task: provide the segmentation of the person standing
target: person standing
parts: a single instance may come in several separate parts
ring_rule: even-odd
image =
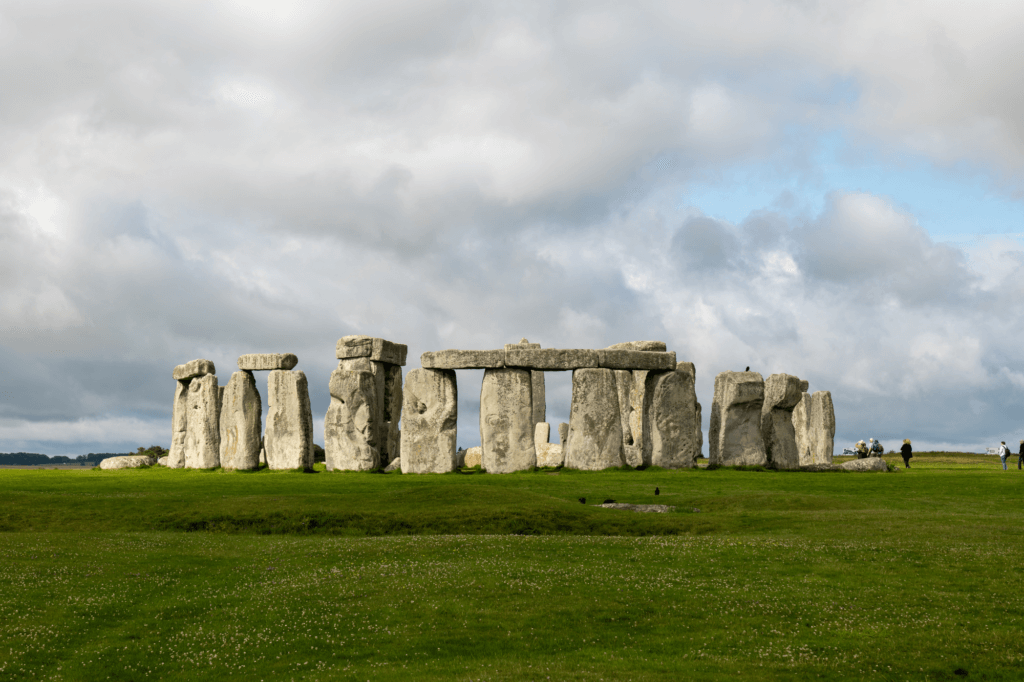
[[[909,469],[910,467],[910,460],[913,456],[912,451],[911,441],[909,439],[905,439],[901,447],[901,451],[902,457],[905,463],[905,467]]]
[[[1005,441],[1002,441],[1000,446],[998,450],[998,454],[1000,458],[1002,464],[1003,470],[1007,470],[1007,466],[1006,461],[1010,453]]]

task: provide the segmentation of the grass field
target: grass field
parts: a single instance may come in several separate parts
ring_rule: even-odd
[[[1024,563],[1021,514],[1024,472],[1002,470],[996,457],[922,452],[908,471],[880,474],[779,472],[720,470],[526,473],[502,476],[253,472],[0,470],[0,679],[140,680],[144,679],[417,680],[945,679],[1020,680],[1024,675],[1024,595],[1019,584]],[[639,514],[590,506],[605,500],[676,505],[672,514]]]

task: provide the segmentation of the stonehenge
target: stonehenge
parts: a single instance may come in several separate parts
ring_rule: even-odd
[[[226,469],[249,470],[258,469],[262,430],[262,402],[252,371],[241,370],[232,374],[222,396],[219,425],[220,431],[220,466]]]
[[[768,464],[760,426],[762,408],[764,401],[764,380],[758,372],[723,372],[716,376],[709,430],[709,461],[711,465],[724,466],[746,465],[761,466]]]
[[[795,434],[793,412],[808,387],[808,382],[787,374],[772,374],[765,383],[761,419],[761,430],[768,464],[778,469],[799,469],[800,463]]]
[[[674,371],[651,371],[646,374],[644,396],[643,449],[642,461],[645,465],[669,468],[689,468],[694,466],[694,459],[701,453],[697,435],[700,431],[699,412],[695,387],[695,367],[691,362],[678,363]]]
[[[507,368],[485,370],[481,389],[480,408],[480,425],[483,469],[491,473],[508,473],[534,468],[537,459],[534,439],[535,431],[532,400],[533,393],[531,372],[523,369]]]
[[[793,423],[800,466],[809,466],[831,464],[834,446],[835,424],[834,409],[830,391],[819,391],[812,394],[804,392],[800,401],[793,411]]]
[[[403,420],[401,432],[401,467],[403,473],[447,473],[456,469],[457,384],[454,370],[414,369],[407,374],[403,394]]]
[[[268,412],[264,443],[268,469],[311,469],[313,464],[313,432],[307,380],[303,372],[277,369],[271,371],[268,377]]]
[[[604,368],[581,368],[573,371],[573,387],[569,426],[564,463],[567,468],[586,470],[601,470],[626,465],[617,389],[613,370]]]

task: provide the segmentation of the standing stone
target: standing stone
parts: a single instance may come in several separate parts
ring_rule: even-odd
[[[743,465],[761,466],[768,464],[760,428],[761,411],[764,400],[764,380],[758,372],[727,372],[719,373],[715,381],[715,389],[709,428],[709,459],[711,465],[728,466]]]
[[[564,454],[563,447],[559,444],[550,443],[550,424],[544,422],[536,425],[535,429],[534,442],[536,453],[537,467],[557,467],[562,466],[564,459]]]
[[[833,455],[835,429],[836,425],[832,399],[830,391],[817,391],[811,397],[811,406],[808,431],[808,440],[810,441],[813,464],[831,464]]]
[[[187,432],[188,401],[190,380],[176,381],[172,418],[172,439],[167,464],[168,468],[182,468],[185,464],[185,451]]]
[[[565,448],[567,443],[569,431],[569,424],[564,422],[559,424],[558,430],[560,443],[563,449]]]
[[[633,382],[629,397],[629,420],[632,439],[632,443],[642,454],[644,446],[644,412],[647,370],[632,370]]]
[[[695,440],[697,444],[697,458],[702,456],[703,441],[702,422],[702,406],[698,401],[696,404],[696,415],[695,428],[696,426]]]
[[[311,469],[313,464],[313,432],[307,380],[303,371],[273,370],[268,373],[268,401],[269,405],[265,436],[265,446],[268,468],[277,470],[300,469]]]
[[[695,385],[695,368],[691,362],[677,363],[677,370],[669,372],[649,372],[646,380],[644,413],[643,464],[668,468],[691,468],[699,451],[695,436],[698,430]]]
[[[794,430],[794,435],[800,466],[808,466],[814,464],[809,432],[811,409],[811,394],[803,392],[800,399],[792,413],[792,419]]]
[[[543,422],[535,425],[534,432],[534,441],[535,447],[540,445],[549,443],[550,437],[550,424]]]
[[[395,459],[399,457],[400,447],[400,432],[399,428],[402,408],[402,370],[400,365],[387,365],[384,386],[384,413],[385,439],[381,447],[381,465],[385,466]]]
[[[532,412],[532,420],[534,424],[537,424],[546,422],[546,403],[545,380],[544,372],[539,370],[531,370]]]
[[[623,466],[625,462],[623,447],[621,420],[613,370],[598,368],[584,368],[573,371],[573,386],[568,438],[565,456],[565,467],[584,470],[598,470]]]
[[[407,374],[403,394],[401,441],[402,473],[447,473],[455,470],[456,461],[457,391],[456,376],[453,370],[414,369]]]
[[[623,447],[632,447],[634,443],[631,425],[631,416],[632,410],[630,400],[630,396],[634,388],[633,372],[628,370],[613,370],[614,374],[619,407],[620,421],[623,437]]]
[[[193,379],[189,384],[184,466],[188,468],[203,469],[215,468],[219,466],[219,441],[220,393],[217,376],[212,374],[207,374]]]
[[[373,441],[377,444],[378,452],[382,450],[386,452],[388,431],[384,416],[385,410],[385,398],[387,379],[387,366],[384,362],[375,361],[368,357],[360,357],[339,360],[339,369],[353,371],[365,371],[371,373],[373,378],[375,404],[373,414],[373,422],[371,427],[373,431]],[[363,339],[372,339],[360,336],[350,338]]]
[[[777,469],[797,469],[800,465],[793,422],[793,412],[808,385],[797,377],[786,374],[772,374],[765,383],[764,396],[761,417],[761,430],[768,464]]]
[[[262,427],[262,403],[252,371],[239,371],[233,373],[222,395],[220,418],[220,464],[225,469],[248,470],[258,469]]]
[[[534,444],[535,426],[533,422],[531,372],[527,370],[505,368],[485,370],[482,384],[480,410],[481,445],[483,449],[483,469],[489,473],[508,473],[530,469],[536,466],[536,450]]]
[[[324,434],[325,463],[328,471],[338,470],[373,471],[382,465],[374,427],[377,402],[373,373],[362,371],[336,370],[331,375],[329,389],[331,400],[325,419]]]
[[[463,462],[463,466],[470,468],[477,467],[482,465],[482,448],[479,446],[469,447],[466,451]]]

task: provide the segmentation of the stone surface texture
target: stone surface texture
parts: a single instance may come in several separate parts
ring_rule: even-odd
[[[180,381],[185,381],[202,376],[216,373],[215,366],[212,361],[203,359],[196,359],[184,364],[176,366],[173,371],[173,379]]]
[[[565,371],[583,368],[598,368],[599,356],[597,350],[577,349],[512,349],[505,352],[505,367],[512,367],[551,371]]]
[[[770,375],[765,383],[761,417],[761,432],[768,464],[777,469],[794,470],[799,468],[801,464],[795,434],[793,419],[793,413],[803,394],[802,389],[807,384],[795,376],[781,373]]]
[[[558,428],[559,440],[560,444],[564,449],[566,445],[568,439],[569,427],[568,423],[563,422],[559,424]]]
[[[478,446],[471,447],[466,450],[464,459],[463,466],[471,468],[479,466],[482,466],[482,447]]]
[[[676,366],[676,352],[652,352],[628,350],[599,350],[599,367],[614,369],[643,370],[662,370],[673,371]]]
[[[563,465],[564,461],[564,452],[563,448],[560,444],[548,443],[536,444],[537,467],[558,467]]]
[[[158,458],[156,463],[161,466],[167,467],[168,465],[169,456],[167,455],[166,455],[159,458]]]
[[[407,345],[394,343],[381,338],[358,335],[350,335],[338,340],[336,348],[336,359],[367,357],[374,361],[402,366],[406,365]]]
[[[272,370],[268,376],[268,412],[264,443],[268,468],[275,470],[310,469],[313,463],[313,431],[307,379],[303,371]]]
[[[421,353],[421,364],[423,368],[432,369],[476,369],[501,368],[505,366],[505,350],[458,350],[453,349]]]
[[[832,463],[834,448],[834,439],[836,424],[832,399],[830,391],[817,391],[811,395],[811,408],[808,423],[808,438],[810,445],[813,464],[828,464]]]
[[[480,417],[481,443],[483,450],[483,467],[486,472],[496,474],[527,470],[536,466],[536,451],[534,443],[534,427],[532,407],[532,379],[530,370],[503,368],[485,370],[481,388]]]
[[[679,363],[675,372],[649,372],[646,380],[644,414],[643,461],[644,465],[668,468],[690,468],[694,466],[694,459],[700,451],[694,435],[698,429],[695,384],[695,368],[691,362]]]
[[[624,448],[634,446],[634,438],[630,419],[632,411],[630,400],[631,393],[634,389],[633,373],[628,370],[614,370],[616,389],[619,406],[620,426],[622,432]]]
[[[387,474],[394,471],[401,471],[401,461],[399,457],[390,463],[384,470]]]
[[[723,466],[734,466],[738,465],[765,466],[767,462],[760,426],[761,411],[764,400],[764,380],[758,372],[732,372],[726,371],[716,376],[709,430],[709,464]]]
[[[209,374],[193,379],[189,384],[184,464],[185,468],[205,469],[219,467],[220,433],[219,425],[220,411],[220,392],[216,375]]]
[[[327,470],[370,471],[377,469],[381,464],[381,460],[375,427],[377,403],[375,380],[371,372],[364,371],[334,370],[329,381],[330,404],[325,418],[324,433],[325,462]]]
[[[296,355],[288,353],[274,353],[272,354],[246,354],[239,356],[237,362],[239,370],[248,371],[291,370],[297,365],[298,359]]]
[[[106,458],[100,462],[99,468],[105,470],[111,470],[137,468],[152,466],[157,463],[157,459],[151,456],[139,455],[129,455],[127,456],[122,456]]]
[[[837,465],[838,469],[850,471],[887,471],[888,467],[884,459],[877,457],[868,457],[863,459],[856,459]]]
[[[550,424],[544,422],[535,424],[534,430],[534,441],[535,447],[544,444],[548,444],[550,440]]]
[[[532,398],[532,419],[535,424],[546,422],[546,399],[545,376],[543,371],[531,370],[531,376]]]
[[[696,411],[695,428],[696,426],[695,439],[697,446],[697,457],[702,456],[702,450],[704,442],[702,427],[702,406],[698,401],[695,407]]]
[[[799,460],[800,466],[808,466],[814,463],[809,437],[809,431],[811,407],[811,394],[802,391],[800,400],[794,408],[792,414],[792,421],[794,432],[794,438]]]
[[[635,351],[658,352],[666,352],[667,346],[665,342],[657,341],[632,341],[610,345],[605,350],[626,350]]]
[[[403,382],[402,369],[400,365],[385,365],[384,396],[383,404],[384,414],[383,426],[385,431],[383,441],[380,448],[381,465],[386,465],[400,456],[400,422],[403,398],[402,387]]]
[[[568,438],[565,453],[565,466],[572,469],[597,470],[623,466],[625,462],[618,400],[614,374],[611,369],[586,368],[573,371],[573,385]]]
[[[233,373],[223,393],[220,414],[220,466],[226,469],[243,470],[259,469],[259,455],[261,444],[262,422],[262,402],[252,371],[239,371]]]
[[[445,473],[456,470],[456,431],[458,398],[455,372],[451,370],[415,369],[407,373],[403,394],[401,441],[402,470],[404,474],[413,473]]]
[[[651,504],[647,505],[643,504],[615,503],[604,503],[596,506],[608,509],[616,509],[644,513],[666,513],[674,510],[676,506]]]
[[[172,412],[172,437],[167,466],[171,468],[181,468],[185,466],[185,452],[187,433],[188,401],[189,391],[189,381],[176,381],[175,393]]]

